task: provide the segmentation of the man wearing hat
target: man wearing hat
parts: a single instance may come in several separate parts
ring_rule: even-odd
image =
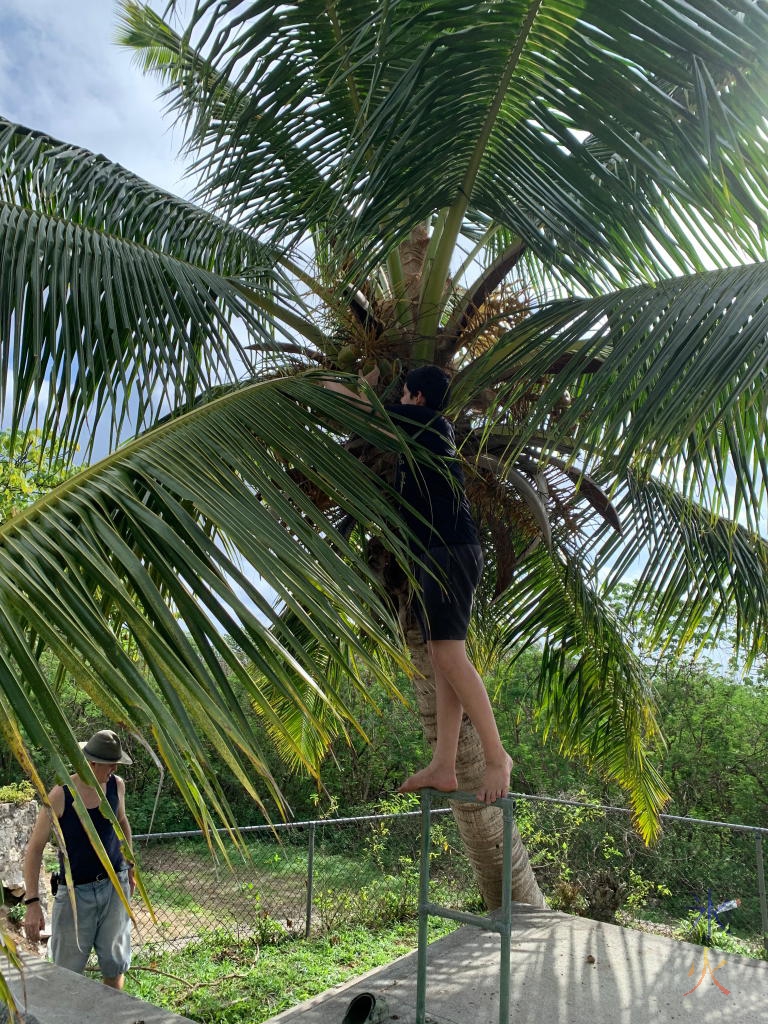
[[[123,988],[124,976],[130,965],[130,918],[118,893],[113,886],[74,808],[73,791],[78,790],[128,900],[134,889],[133,867],[123,858],[119,840],[112,824],[100,811],[99,804],[105,796],[130,847],[131,831],[124,805],[125,783],[114,773],[118,764],[132,764],[131,758],[123,751],[118,737],[113,730],[100,730],[80,746],[99,784],[100,790],[83,781],[78,774],[72,774],[69,786],[55,786],[48,795],[50,806],[41,808],[25,851],[24,866],[26,916],[24,930],[31,941],[39,941],[44,919],[38,889],[44,848],[51,837],[53,813],[57,815],[64,838],[74,889],[78,917],[75,922],[66,881],[63,853],[59,852],[58,890],[55,895],[51,924],[51,951],[54,964],[82,974],[91,950],[95,949],[105,984],[116,989]]]

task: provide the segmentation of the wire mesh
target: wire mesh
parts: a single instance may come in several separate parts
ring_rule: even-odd
[[[273,942],[289,936],[327,935],[354,924],[376,927],[417,917],[420,831],[420,812],[412,812],[242,829],[240,847],[227,846],[226,856],[213,856],[200,832],[136,837],[135,850],[156,916],[137,900],[134,948],[177,949],[212,930],[223,929],[236,938],[255,937],[262,942]],[[757,831],[741,831],[739,826],[665,817],[663,836],[656,846],[647,848],[632,828],[627,811],[581,802],[517,796],[516,819],[538,881],[551,907],[600,920],[622,922],[671,936],[689,918],[705,922],[706,928],[731,926],[758,950],[765,941],[756,852]],[[481,901],[449,810],[435,810],[431,841],[431,901],[458,910],[481,910]],[[701,927],[685,937],[701,939]]]
[[[255,936],[263,941],[276,941],[285,936],[328,934],[354,923],[373,926],[415,918],[417,910],[420,815],[416,813],[329,820],[243,830],[241,848],[229,844],[224,855],[213,856],[202,836],[198,832],[136,837],[135,852],[156,918],[138,901],[135,907],[134,947],[178,948],[209,931],[222,927],[236,937]],[[433,883],[442,903],[459,908],[480,904],[450,813],[444,812],[435,828],[432,843]]]
[[[606,806],[521,798],[517,804],[517,823],[540,885],[551,907],[599,920],[633,924],[647,930],[697,941],[710,937],[713,928],[732,930],[758,951],[764,942],[756,844],[760,830],[687,818],[662,817],[663,835],[655,845],[647,847],[632,827],[628,812]]]

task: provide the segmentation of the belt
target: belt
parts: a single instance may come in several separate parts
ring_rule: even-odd
[[[104,871],[103,871],[90,878],[85,880],[81,879],[73,880],[74,887],[96,883],[105,880],[110,876]],[[119,875],[128,869],[123,867],[115,869],[116,874]],[[66,881],[59,875],[60,879],[59,885],[66,887]]]

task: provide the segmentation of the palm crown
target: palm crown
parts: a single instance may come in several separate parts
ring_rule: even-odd
[[[454,373],[451,407],[491,567],[480,623],[493,654],[543,643],[540,699],[545,725],[627,787],[645,835],[653,835],[666,792],[647,755],[655,730],[651,686],[605,599],[606,588],[640,561],[639,599],[653,588],[660,630],[674,618],[685,638],[714,604],[713,631],[735,614],[740,641],[757,653],[766,622],[765,546],[757,530],[764,495],[765,253],[765,3],[741,1],[613,3],[542,0],[237,3],[205,0],[179,31],[146,6],[124,3],[122,38],[163,82],[169,107],[185,124],[198,205],[171,197],[103,158],[6,122],[0,125],[0,233],[6,266],[0,296],[7,417],[23,433],[33,408],[52,437],[79,437],[87,423],[109,424],[114,452],[0,528],[3,728],[23,760],[22,726],[30,743],[78,760],[76,742],[58,709],[40,650],[80,680],[113,720],[153,734],[187,799],[201,815],[226,808],[206,765],[204,734],[258,799],[262,796],[240,754],[271,784],[259,742],[232,689],[233,674],[285,755],[310,765],[349,716],[337,675],[381,674],[403,659],[396,614],[360,551],[373,530],[402,567],[407,562],[394,507],[368,446],[339,444],[351,434],[390,452],[400,444],[380,419],[364,416],[321,389],[313,373],[381,369],[380,396],[394,396],[408,366],[435,361]]]

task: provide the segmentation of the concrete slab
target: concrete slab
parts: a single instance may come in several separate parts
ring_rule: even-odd
[[[19,1008],[37,1017],[41,1024],[194,1024],[188,1018],[179,1016],[123,993],[109,988],[98,981],[91,980],[36,957],[23,955],[24,968],[23,977],[5,962],[3,970]]]
[[[512,941],[510,1024],[667,1024],[672,1021],[698,1024],[768,1024],[768,964],[661,937],[551,911],[517,906]],[[464,927],[428,947],[427,1019],[438,1024],[498,1024],[499,936],[473,927]],[[416,953],[412,954],[273,1017],[268,1024],[341,1024],[348,1004],[356,994],[367,991],[386,1000],[391,1018],[400,1024],[414,1024],[416,1005]]]

